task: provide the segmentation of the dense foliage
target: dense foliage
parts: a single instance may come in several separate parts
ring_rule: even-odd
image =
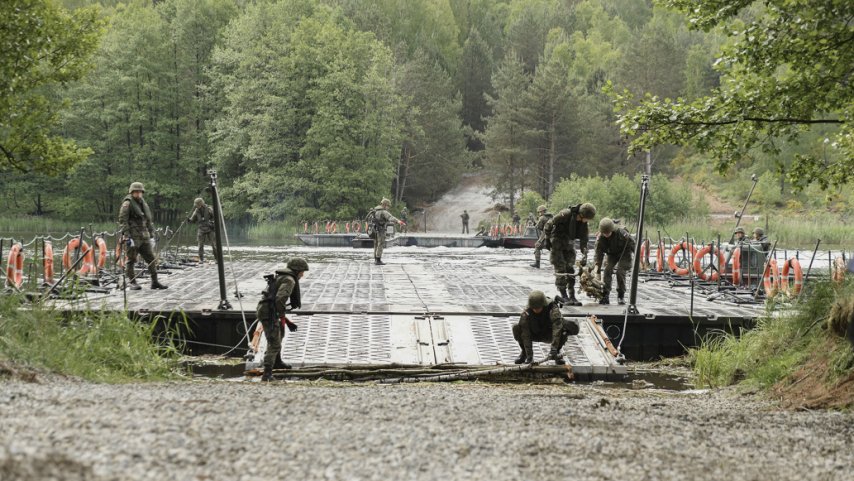
[[[702,2],[702,8],[688,10],[695,2],[672,0],[662,7],[647,0],[225,0],[15,0],[2,31],[0,58],[0,207],[6,212],[111,222],[130,181],[143,181],[158,223],[179,223],[197,195],[207,197],[208,169],[218,169],[228,218],[240,220],[297,222],[302,219],[361,216],[384,196],[413,208],[436,199],[459,182],[462,172],[482,169],[492,178],[495,196],[511,207],[528,191],[547,199],[557,194],[562,179],[623,175],[635,184],[641,161],[631,151],[669,142],[685,143],[701,150],[654,147],[655,171],[711,186],[726,183],[734,197],[743,198],[743,179],[715,176],[703,167],[711,161],[764,173],[760,198],[767,205],[798,206],[787,190],[784,174],[792,173],[802,180],[821,170],[820,184],[844,182],[851,171],[850,158],[850,88],[844,88],[851,63],[849,2]],[[841,121],[804,134],[795,122],[760,122],[738,116],[750,106],[749,116]],[[639,134],[628,146],[606,88],[617,94],[624,134]],[[826,200],[848,206],[847,197],[836,195]],[[750,148],[761,143],[767,152]]]

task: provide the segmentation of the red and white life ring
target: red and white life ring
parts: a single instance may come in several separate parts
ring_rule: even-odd
[[[800,293],[803,287],[804,277],[802,268],[797,258],[793,257],[784,263],[780,278],[782,291],[786,293],[788,296],[793,297]],[[789,279],[790,267],[792,270],[794,280],[791,291],[789,288]]]
[[[44,255],[43,256],[43,266],[44,282],[47,284],[52,284],[54,279],[54,254],[53,250],[52,243],[45,240],[43,248]]]
[[[20,289],[23,283],[23,269],[24,259],[23,248],[20,243],[16,243],[11,247],[7,261],[6,278],[6,284],[14,287]]]
[[[77,271],[77,275],[96,274],[94,255],[93,249],[84,241],[82,243],[81,252],[84,258],[81,268]],[[72,252],[77,249],[81,242],[80,238],[72,238],[65,247],[62,257],[62,262],[64,270],[70,269],[72,264],[71,260]]]
[[[780,288],[780,275],[777,263],[775,259],[771,259],[763,275],[763,286],[767,297],[774,297]]]
[[[716,247],[709,246],[705,246],[698,251],[694,258],[694,269],[697,277],[703,280],[717,281],[720,276],[720,266],[724,265],[725,261],[724,257],[720,250]],[[718,258],[718,270],[714,270],[711,275],[707,274],[702,265],[703,258],[710,253],[714,248],[714,253]]]
[[[696,257],[696,250],[692,244],[686,241],[682,241],[682,242],[675,244],[671,250],[668,259],[668,265],[671,271],[676,274],[682,276],[688,275],[690,271],[688,267],[680,267],[676,264],[675,259],[676,254],[681,250],[685,249],[686,251],[690,251],[693,257]]]

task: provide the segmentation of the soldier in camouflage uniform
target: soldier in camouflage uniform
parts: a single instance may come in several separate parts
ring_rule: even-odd
[[[759,243],[762,249],[767,255],[770,251],[771,247],[771,243],[768,237],[764,234],[764,229],[758,227],[753,230],[753,235],[751,239],[751,242]]]
[[[408,218],[409,213],[408,209],[405,205],[401,210],[400,214],[401,216],[400,220],[403,221],[402,228],[402,232],[407,232]]]
[[[543,237],[545,225],[553,216],[550,212],[549,214],[545,205],[540,205],[537,209],[537,213],[538,219],[535,225],[537,230],[538,241],[536,243],[534,252],[535,262],[529,266],[536,268],[540,268],[541,254],[541,250],[543,249],[546,242],[544,237]]]
[[[581,265],[585,266],[587,261],[588,243],[588,221],[595,218],[596,208],[589,202],[564,209],[547,222],[544,229],[544,235],[550,249],[550,259],[555,271],[555,284],[561,296],[567,305],[578,306],[582,304],[575,298],[575,266],[576,254],[574,244],[578,239],[581,252]]]
[[[257,318],[262,324],[267,343],[263,364],[264,373],[261,381],[272,381],[272,369],[290,369],[291,366],[284,363],[281,358],[283,330],[286,325],[290,331],[297,331],[297,326],[284,318],[288,304],[292,310],[301,308],[301,298],[299,281],[309,269],[306,259],[299,257],[293,257],[287,263],[286,268],[277,270],[272,284],[264,290],[262,300],[258,303],[256,311]],[[269,290],[274,287],[276,291],[274,295]]]
[[[200,262],[204,262],[204,247],[206,243],[211,246],[213,255],[215,259],[219,259],[219,254],[215,240],[215,222],[213,209],[205,203],[201,197],[194,200],[194,209],[187,219],[188,223],[198,223],[197,234],[198,253]]]
[[[516,364],[529,364],[533,362],[533,341],[551,343],[549,358],[559,365],[566,364],[560,351],[570,335],[578,335],[579,327],[574,321],[563,319],[559,304],[546,297],[542,291],[532,291],[529,296],[527,308],[523,312],[520,317],[519,323],[513,325],[512,332],[521,349],[519,357],[515,360]]]
[[[468,234],[469,232],[469,222],[470,216],[467,211],[468,210],[464,210],[463,214],[460,215],[462,222],[462,234]]]
[[[380,205],[375,207],[369,215],[372,232],[371,237],[374,241],[374,250],[375,264],[380,265],[386,264],[381,259],[384,247],[387,226],[391,223],[397,223],[401,225],[406,225],[403,221],[396,218],[389,212],[390,200],[386,198],[383,198]]]
[[[155,256],[153,250],[153,239],[154,231],[152,213],[143,198],[145,190],[143,184],[139,182],[134,182],[130,185],[128,195],[124,198],[120,208],[118,220],[122,237],[121,242],[125,242],[127,255],[126,274],[131,283],[127,286],[132,290],[141,289],[135,278],[135,265],[138,255],[142,256],[150,273],[152,289],[166,289],[167,287],[159,282],[155,262]]]
[[[595,263],[597,275],[601,272],[603,259],[605,263],[603,285],[603,295],[599,303],[604,305],[610,303],[609,296],[612,285],[612,276],[616,267],[618,305],[625,304],[624,297],[626,289],[626,273],[630,270],[636,242],[625,228],[617,228],[612,220],[606,217],[601,220],[599,226],[600,234],[595,244]]]

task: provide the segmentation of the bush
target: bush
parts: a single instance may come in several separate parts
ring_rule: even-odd
[[[536,218],[536,210],[539,205],[547,204],[546,201],[536,191],[526,191],[519,199],[516,205],[516,211],[523,220],[526,219],[529,213],[533,213]]]

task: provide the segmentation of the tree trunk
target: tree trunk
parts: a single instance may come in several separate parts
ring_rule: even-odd
[[[554,189],[554,172],[556,160],[556,138],[557,122],[556,115],[553,112],[550,127],[549,163],[549,165],[546,200],[550,197]]]

